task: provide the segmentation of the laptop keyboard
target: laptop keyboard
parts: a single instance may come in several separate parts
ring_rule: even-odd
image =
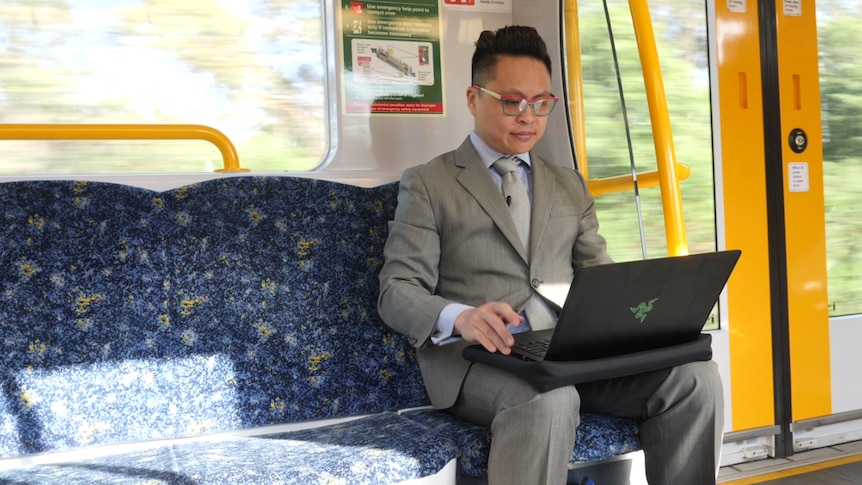
[[[520,350],[526,353],[540,356],[544,356],[546,354],[550,340],[548,339],[539,339],[535,340],[530,340],[516,343],[513,348],[516,352]]]

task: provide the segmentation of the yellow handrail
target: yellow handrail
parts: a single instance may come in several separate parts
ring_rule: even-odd
[[[595,196],[624,191],[630,191],[634,190],[634,181],[630,173],[626,175],[588,180],[588,184],[591,194]],[[643,172],[638,172],[637,176],[638,188],[656,187],[661,185],[662,174],[657,170]],[[681,164],[676,164],[676,173],[682,181],[690,177],[691,170],[687,165]]]
[[[669,256],[688,254],[679,181],[690,177],[690,167],[676,162],[666,98],[649,11],[646,0],[628,0],[635,29],[635,34],[641,61],[653,133],[658,170],[637,174],[638,187],[660,186]],[[565,0],[564,26],[567,55],[566,62],[570,113],[573,119],[572,125],[578,168],[587,180],[590,191],[594,196],[634,189],[632,174],[591,180],[588,175],[588,164],[586,152],[585,115],[583,104],[582,70],[578,24],[577,0]]]
[[[223,168],[214,170],[218,172],[246,172],[250,169],[241,168],[237,151],[230,139],[220,131],[204,125],[180,124],[0,124],[0,140],[197,140],[208,141],[217,147],[223,157]]]
[[[679,179],[675,172],[676,160],[667,102],[649,9],[646,0],[629,0],[630,8],[641,62],[651,121],[658,168],[668,250],[670,256],[687,254],[688,252]]]
[[[572,127],[576,158],[579,171],[588,179],[588,169],[586,145],[585,115],[583,85],[583,74],[581,58],[581,46],[578,25],[578,0],[566,0],[564,7],[564,22],[566,57],[567,87],[569,102],[569,111],[573,119]]]

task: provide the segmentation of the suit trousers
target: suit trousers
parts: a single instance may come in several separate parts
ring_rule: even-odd
[[[456,416],[491,428],[492,437],[488,468],[488,485],[565,485],[580,412],[635,418],[640,421],[640,438],[644,454],[647,479],[650,484],[714,485],[721,446],[723,423],[723,397],[721,381],[716,364],[711,362],[696,362],[662,370],[573,386],[565,386],[541,394],[525,381],[504,371],[478,363],[471,366],[456,404],[448,410]]]

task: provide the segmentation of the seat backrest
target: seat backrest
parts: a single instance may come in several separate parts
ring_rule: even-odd
[[[428,404],[413,350],[404,338],[385,327],[376,313],[377,281],[387,229],[396,203],[397,183],[369,189],[318,180],[283,177],[238,177],[214,180],[161,193],[116,184],[51,181],[0,184],[0,267],[3,289],[0,300],[0,457],[98,444],[184,436],[292,422],[364,414]]]

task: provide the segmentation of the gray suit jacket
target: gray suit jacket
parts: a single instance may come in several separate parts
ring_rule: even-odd
[[[519,237],[503,197],[468,137],[457,150],[442,155],[425,164],[407,169],[401,180],[396,211],[384,252],[385,262],[380,275],[379,313],[387,325],[406,336],[418,350],[418,359],[429,395],[435,408],[446,408],[454,405],[470,363],[460,355],[467,342],[436,346],[430,340],[438,315],[447,304],[455,302],[476,306],[492,301],[505,301],[520,313],[535,291],[541,292],[543,284],[570,284],[575,267],[610,262],[603,238],[599,235],[593,200],[581,175],[574,170],[553,165],[532,154],[533,197],[529,262],[521,246]]]

